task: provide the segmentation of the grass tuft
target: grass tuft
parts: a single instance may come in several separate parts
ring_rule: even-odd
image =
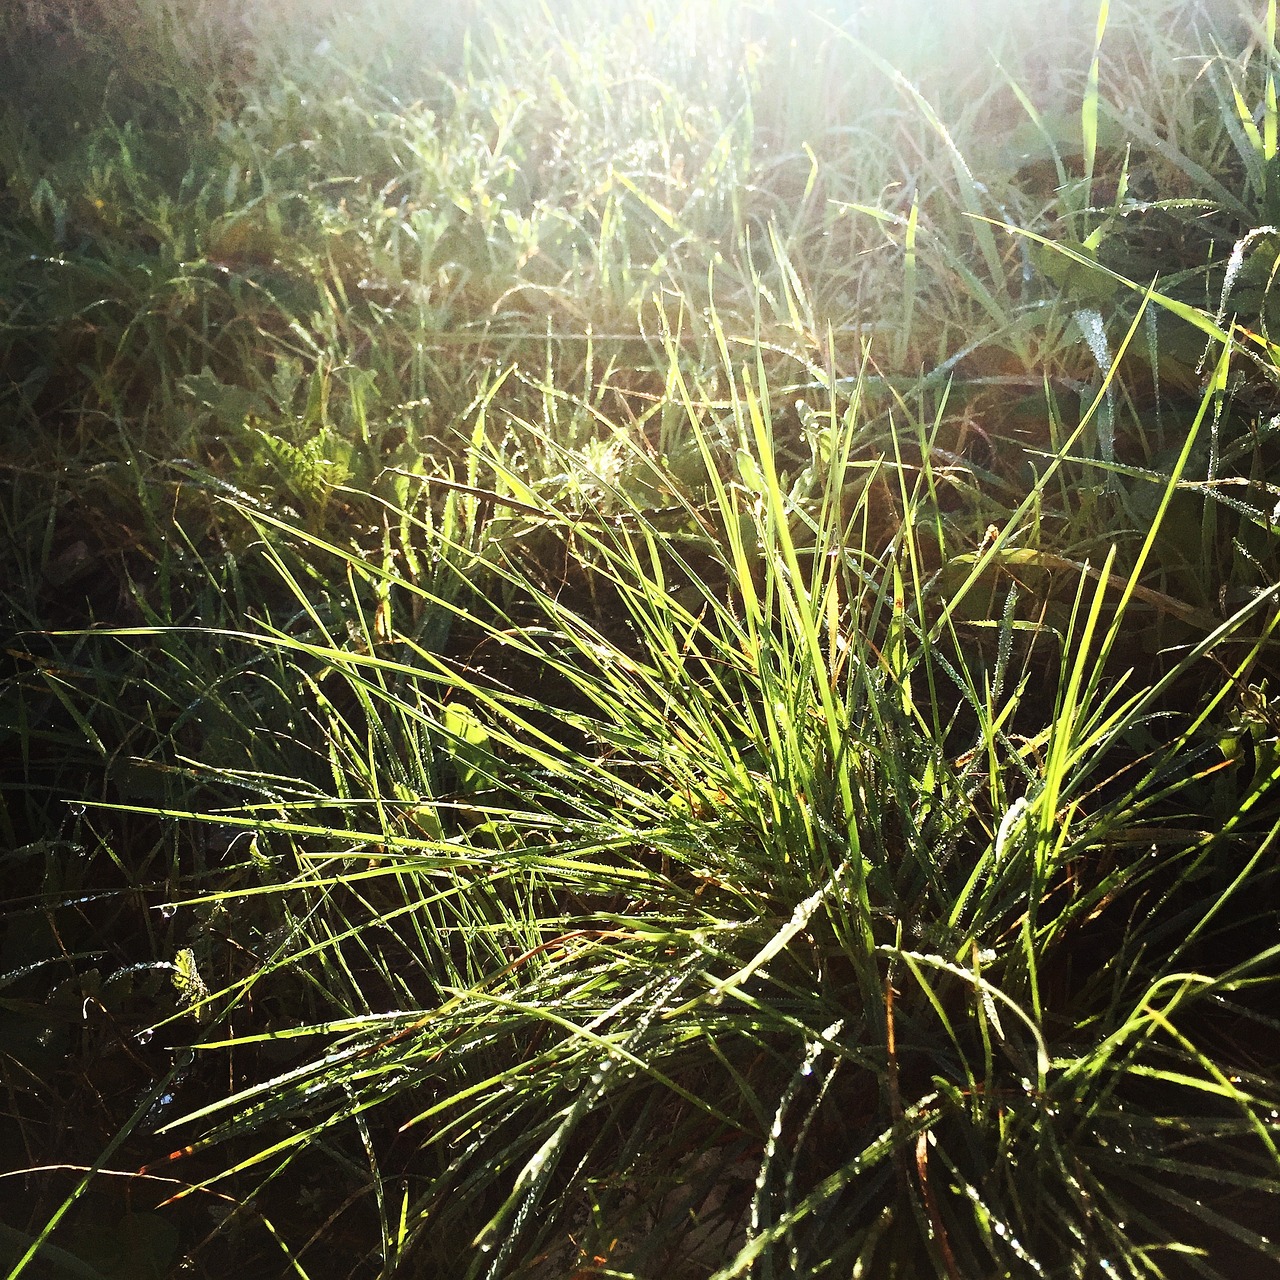
[[[1275,386],[1275,8],[1126,2],[1009,11],[980,0],[947,11],[736,4],[464,6],[428,21],[410,0],[214,7],[197,0],[45,7],[23,0],[0,20],[0,267],[4,497],[1,823],[10,890],[0,955],[5,1174],[22,1193],[0,1212],[0,1262],[19,1275],[573,1276],[1226,1277],[1277,1270],[1277,799]]]

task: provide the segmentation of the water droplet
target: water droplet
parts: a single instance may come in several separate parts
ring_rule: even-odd
[[[807,1061],[803,1063],[799,1073],[805,1077],[811,1076],[813,1071],[813,1064]]]
[[[164,903],[159,906],[158,910],[162,918],[166,920],[173,918],[177,909],[175,904],[171,903]]]
[[[84,815],[86,811],[86,804],[79,802],[75,802],[68,804],[69,811],[73,817],[78,818]]]
[[[1074,318],[1089,347],[1104,381],[1111,372],[1112,358],[1101,313],[1093,308],[1083,308],[1074,313]],[[1104,462],[1114,461],[1113,390],[1108,385],[1098,416],[1097,434],[1100,456]]]
[[[150,1043],[154,1036],[154,1031],[150,1027],[137,1032],[134,1038],[139,1045],[146,1045]]]

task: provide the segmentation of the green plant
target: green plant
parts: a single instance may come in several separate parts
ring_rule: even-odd
[[[1203,1045],[1219,1006],[1258,1019],[1275,952],[1214,954],[1212,917],[1266,870],[1249,841],[1275,839],[1271,764],[1257,770],[1219,830],[1205,830],[1182,809],[1218,749],[1201,729],[1232,692],[1226,682],[1190,717],[1169,709],[1174,690],[1201,682],[1208,654],[1239,646],[1238,671],[1256,661],[1271,627],[1270,591],[1204,635],[1151,684],[1116,668],[1115,655],[1161,515],[1128,569],[1081,567],[1059,632],[1029,616],[1013,579],[995,618],[965,620],[962,602],[998,564],[1036,563],[1025,523],[1065,453],[976,554],[954,552],[920,513],[940,477],[880,460],[899,489],[901,522],[888,547],[871,543],[873,487],[848,488],[863,434],[860,399],[828,401],[806,476],[788,487],[776,469],[768,377],[761,363],[731,370],[726,446],[698,429],[705,390],[672,376],[706,466],[707,506],[684,501],[690,532],[663,528],[618,490],[571,518],[508,475],[525,509],[571,536],[594,591],[573,603],[527,576],[509,547],[490,563],[529,616],[473,607],[261,514],[246,512],[271,543],[279,536],[336,557],[352,584],[387,585],[450,613],[478,639],[469,658],[435,654],[398,631],[379,638],[356,592],[354,645],[342,642],[294,577],[303,631],[272,629],[242,640],[326,677],[299,676],[322,712],[337,792],[206,816],[280,842],[297,869],[261,889],[308,923],[285,953],[201,1001],[213,1014],[271,986],[279,969],[312,973],[340,1015],[290,1033],[321,1038],[322,1051],[182,1120],[205,1129],[201,1145],[261,1134],[267,1142],[228,1173],[302,1160],[321,1135],[392,1108],[416,1143],[418,1172],[394,1226],[375,1167],[387,1269],[399,1255],[481,1276],[570,1264],[569,1240],[643,1275],[676,1262],[727,1276],[862,1265],[897,1272],[1083,1274],[1098,1264],[1134,1277],[1223,1236],[1268,1249],[1237,1214],[1231,1188],[1267,1198],[1280,1186],[1266,1120],[1276,1089],[1241,1060],[1219,1064]],[[1215,863],[1217,906],[1172,950],[1154,944],[1185,925],[1189,895]],[[253,1031],[206,1041],[206,1051],[243,1053],[262,1038]]]
[[[260,1275],[1239,1275],[1275,1263],[1274,855],[1276,804],[1273,236],[1274,16],[1134,0],[1088,13],[968,3],[925,25],[919,5],[802,14],[770,3],[457,7],[429,24],[409,0],[291,6],[151,0],[125,14],[85,0],[44,23],[29,5],[0,17],[0,266],[6,616],[0,746],[21,763],[0,780],[10,893],[0,944],[4,1158],[31,1195],[0,1224],[5,1269]]]

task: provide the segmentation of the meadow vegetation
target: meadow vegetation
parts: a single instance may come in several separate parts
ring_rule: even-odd
[[[1280,1276],[1279,703],[1274,686],[1280,598],[1280,164],[1276,0],[797,3],[767,0],[288,0],[10,0],[0,16],[0,857],[6,890],[0,946],[0,1261],[8,1277],[585,1277],[1141,1278]]]

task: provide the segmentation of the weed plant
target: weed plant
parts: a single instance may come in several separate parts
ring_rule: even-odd
[[[1199,3],[873,5],[470,3],[433,17],[411,0],[286,5],[22,0],[0,17],[5,664],[0,704],[5,865],[1,1262],[18,1275],[476,1276],[1234,1277],[1278,1274],[1277,883],[1276,520],[1277,7]]]

